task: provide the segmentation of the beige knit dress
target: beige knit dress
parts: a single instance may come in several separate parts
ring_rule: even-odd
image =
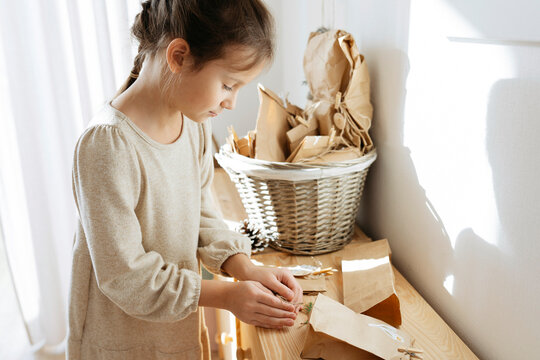
[[[198,305],[201,283],[199,260],[212,272],[219,273],[224,260],[236,253],[250,254],[249,240],[227,228],[214,209],[210,193],[213,171],[210,122],[199,124],[185,118],[181,136],[174,143],[165,145],[155,141],[145,134],[124,114],[107,104],[81,136],[75,149],[73,169],[73,191],[79,215],[78,229],[75,236],[69,310],[68,359],[97,360],[136,359],[209,359],[209,345],[206,331]]]

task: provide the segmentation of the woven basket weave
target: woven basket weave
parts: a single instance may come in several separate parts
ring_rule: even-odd
[[[272,162],[253,159],[231,152],[229,145],[224,145],[215,156],[220,165],[225,169],[236,186],[250,221],[265,232],[271,239],[270,246],[278,250],[299,255],[315,255],[339,250],[351,241],[354,229],[355,219],[369,167],[376,158],[375,150],[353,161],[328,163],[319,165]]]

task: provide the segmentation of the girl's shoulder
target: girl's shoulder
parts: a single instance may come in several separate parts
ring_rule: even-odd
[[[212,157],[213,155],[213,135],[211,119],[209,119],[201,123],[197,123],[196,125],[198,129],[198,136],[199,150],[198,155],[200,161],[204,161],[205,158],[209,156]]]
[[[111,109],[110,105],[105,107],[94,116],[78,139],[75,149],[76,154],[82,152],[89,153],[93,155],[99,155],[115,153],[118,156],[123,153],[132,151],[132,147],[123,129],[125,120]]]
[[[121,112],[117,110],[108,103],[106,103],[93,117],[88,124],[88,128],[96,126],[104,126],[119,127],[125,120],[125,116]]]

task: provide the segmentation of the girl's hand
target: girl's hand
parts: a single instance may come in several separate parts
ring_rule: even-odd
[[[248,257],[244,254],[235,254],[227,259],[222,266],[224,271],[240,280],[253,280],[258,282],[263,285],[268,289],[282,296],[288,301],[296,306],[296,314],[300,311],[303,298],[302,296],[303,292],[300,286],[288,269],[260,267],[253,265]]]
[[[246,273],[247,279],[257,281],[272,291],[284,297],[284,298],[295,306],[295,312],[298,313],[301,308],[301,306],[303,299],[303,290],[289,270],[278,268],[271,268],[254,266]]]
[[[237,318],[246,323],[261,327],[281,329],[285,326],[292,326],[296,318],[295,306],[283,301],[277,297],[263,285],[256,281],[242,281],[233,283],[226,295],[226,309],[232,312]]]

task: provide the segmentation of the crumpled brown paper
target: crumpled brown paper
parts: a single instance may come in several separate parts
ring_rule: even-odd
[[[302,359],[310,359],[341,360],[376,359],[381,358],[389,360],[399,360],[403,354],[397,350],[403,348],[411,348],[412,340],[408,334],[372,317],[357,313],[336,301],[322,294],[319,294],[312,309],[309,321],[310,330],[306,338],[301,355]]]
[[[359,148],[362,154],[366,153],[374,147],[368,132],[371,125],[373,110],[370,100],[370,81],[366,63],[364,58],[359,52],[352,35],[342,30],[333,30],[324,32],[314,32],[310,34],[306,50],[304,54],[304,70],[306,78],[312,97],[312,103],[306,108],[306,112],[317,119],[321,135],[327,135],[332,127],[337,127],[339,135],[343,136],[348,143]]]

